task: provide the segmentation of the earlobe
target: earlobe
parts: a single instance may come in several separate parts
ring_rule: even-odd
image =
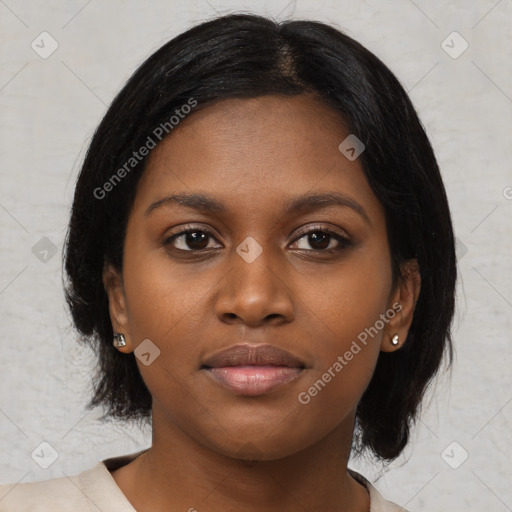
[[[393,318],[390,319],[385,328],[381,344],[381,350],[385,352],[392,352],[401,348],[406,342],[407,336],[412,322],[416,304],[420,293],[421,285],[421,278],[419,266],[416,259],[410,259],[402,267],[402,273],[391,299],[392,304],[400,304],[400,309]]]
[[[128,353],[132,351],[129,330],[128,314],[122,276],[121,273],[110,264],[105,264],[104,267],[102,277],[104,288],[108,298],[110,317],[114,334],[113,345],[120,351],[124,353]],[[122,336],[123,343],[115,342],[121,339],[117,334]]]

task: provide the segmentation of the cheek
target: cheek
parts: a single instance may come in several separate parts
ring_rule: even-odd
[[[341,341],[333,344],[342,349],[347,341],[354,339],[367,328],[373,326],[381,314],[385,312],[391,285],[391,271],[385,258],[373,258],[369,251],[360,252],[338,265],[329,266],[325,271],[317,270],[312,278],[304,280],[301,291],[302,299],[307,307],[305,314],[310,310],[309,316],[317,325],[318,332],[323,332],[328,339],[330,337]]]
[[[128,301],[130,332],[136,349],[145,338],[151,340],[160,351],[158,356],[150,365],[145,365],[142,358],[136,361],[142,377],[156,402],[172,398],[172,407],[167,407],[168,410],[187,410],[191,408],[190,395],[185,392],[187,385],[187,378],[197,365],[197,355],[190,341],[199,336],[195,312],[201,300],[201,296],[197,276],[195,280],[188,275],[192,270],[176,273],[176,268],[171,265],[163,250],[148,250],[144,253],[140,244],[139,248],[125,253],[124,272],[125,290]]]
[[[383,322],[379,319],[386,312],[387,302],[391,284],[391,272],[386,258],[375,258],[369,253],[356,256],[342,265],[331,267],[326,273],[316,272],[315,279],[308,280],[303,294],[304,306],[302,313],[308,317],[308,323],[303,325],[303,334],[314,345],[315,363],[308,380],[309,387],[303,389],[305,394],[303,402],[310,402],[308,408],[329,411],[329,403],[339,403],[341,408],[326,413],[334,416],[355,406],[365,390],[372,376],[380,350]]]
[[[133,249],[127,248],[124,269],[125,289],[129,304],[130,332],[136,348],[145,338],[151,340],[160,350],[158,358],[149,366],[138,363],[139,369],[143,378],[155,399],[172,395],[177,407],[179,400],[188,384],[188,378],[197,372],[201,354],[201,347],[210,334],[205,326],[205,315],[212,315],[208,311],[209,290],[213,290],[219,279],[216,272],[197,269],[197,265],[185,264],[178,266],[172,262],[163,249],[151,250],[139,243],[132,245]]]
[[[145,252],[140,248],[143,244],[139,244],[139,248],[131,252],[128,245],[125,253],[124,276],[126,296],[130,299],[128,305],[131,331],[136,343],[145,338],[149,338],[163,342],[169,337],[175,337],[174,331],[183,329],[187,317],[199,300],[201,291],[189,276],[192,271],[192,266],[176,271],[176,267],[171,265],[163,249],[150,250]]]

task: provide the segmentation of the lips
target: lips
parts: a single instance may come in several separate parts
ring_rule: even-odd
[[[301,373],[305,368],[304,362],[285,350],[273,345],[245,345],[236,345],[214,354],[206,359],[201,368],[210,377],[224,388],[237,395],[253,396],[264,395],[298,378]]]
[[[253,345],[243,344],[233,346],[212,355],[204,361],[203,367],[214,368],[249,365],[270,366],[282,366],[292,368],[304,368],[305,364],[300,360],[289,352],[274,345]]]

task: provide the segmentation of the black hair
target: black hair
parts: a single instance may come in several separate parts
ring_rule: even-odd
[[[343,117],[346,127],[366,145],[360,158],[368,183],[385,209],[394,284],[402,275],[404,261],[416,257],[421,273],[421,289],[406,342],[398,351],[380,353],[373,376],[357,407],[357,451],[369,450],[382,461],[396,459],[407,444],[411,426],[418,418],[420,402],[447,354],[451,365],[453,357],[451,326],[455,303],[456,263],[451,217],[444,186],[433,150],[408,95],[394,75],[373,53],[332,25],[306,20],[276,21],[251,14],[232,14],[201,23],[172,39],[150,56],[135,72],[115,98],[93,136],[78,177],[64,249],[66,277],[65,293],[75,326],[84,341],[90,343],[98,355],[98,370],[94,380],[94,394],[87,407],[103,405],[109,418],[150,421],[152,398],[137,368],[134,354],[122,354],[112,346],[113,331],[102,276],[106,262],[122,271],[124,241],[128,217],[135,197],[137,184],[144,171],[147,156],[133,160],[133,152],[154,139],[157,126],[172,134],[171,116],[184,105],[197,102],[199,108],[225,98],[250,98],[269,94],[288,95],[311,94]],[[112,181],[115,173],[123,179]]]

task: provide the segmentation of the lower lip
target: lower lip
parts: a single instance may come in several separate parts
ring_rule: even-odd
[[[240,366],[213,368],[206,369],[207,373],[219,384],[237,394],[247,396],[256,396],[265,394],[296,379],[302,370],[301,368],[294,368],[282,366],[262,366],[249,365],[245,366]]]

